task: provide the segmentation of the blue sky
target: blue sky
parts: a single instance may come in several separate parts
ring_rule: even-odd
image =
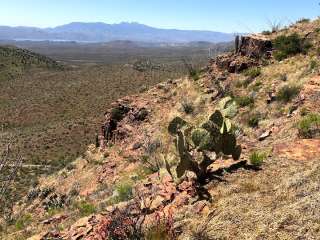
[[[316,18],[320,13],[320,0],[212,0],[2,0],[0,7],[0,25],[50,27],[76,21],[89,22],[95,22],[118,23],[124,21],[133,22],[137,22],[156,27],[169,28],[203,30],[210,30],[228,32],[251,32],[260,31],[269,28],[269,22],[276,22],[289,23],[294,21],[303,17],[310,18]]]

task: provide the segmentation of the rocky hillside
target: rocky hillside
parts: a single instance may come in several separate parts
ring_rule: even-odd
[[[58,69],[63,67],[55,61],[49,58],[44,56],[27,50],[14,47],[10,46],[0,46],[0,80],[3,79],[12,78],[22,73],[22,72],[31,68],[45,68]]]
[[[235,52],[223,55],[211,60],[207,68],[197,72],[190,67],[190,77],[162,83],[144,93],[120,99],[110,106],[106,106],[105,119],[96,140],[83,155],[57,174],[39,180],[39,184],[30,190],[29,194],[14,207],[7,225],[3,222],[3,239],[119,239],[318,239],[320,228],[319,218],[320,200],[319,190],[320,184],[320,73],[319,69],[320,19],[312,22],[304,20],[288,28],[272,33],[236,38]]]

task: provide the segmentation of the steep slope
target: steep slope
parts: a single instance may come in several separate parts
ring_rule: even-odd
[[[320,151],[320,71],[318,57],[320,20],[312,22],[302,22],[282,31],[263,36],[242,37],[236,44],[236,52],[221,56],[211,61],[207,68],[199,72],[191,72],[191,77],[160,84],[143,94],[122,98],[107,108],[104,123],[95,145],[90,145],[86,153],[65,169],[48,178],[43,178],[15,208],[16,225],[8,227],[6,239],[14,239],[20,236],[34,236],[30,239],[245,239],[318,239],[320,227],[319,223]],[[211,156],[217,160],[209,168],[207,181],[201,184],[191,170],[178,180],[173,173],[187,153],[181,154],[182,142],[176,141],[179,152],[174,143],[176,138],[168,133],[168,125],[176,116],[180,116],[191,126],[203,127],[202,123],[209,123],[208,118],[217,108],[236,125],[233,130],[242,146],[241,158],[235,162],[229,155]],[[190,153],[194,159],[203,150],[199,149]],[[188,138],[188,127],[184,133]],[[186,142],[192,141],[185,137]]]

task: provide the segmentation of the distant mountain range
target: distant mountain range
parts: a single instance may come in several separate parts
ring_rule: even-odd
[[[189,30],[165,29],[156,28],[137,23],[128,23],[124,22],[119,24],[91,23],[74,22],[72,23],[52,28],[18,27],[0,26],[0,39],[5,40],[30,40],[39,41],[43,40],[58,41],[98,42],[107,42],[120,40],[124,40],[146,42],[181,43],[203,41],[216,43],[232,41],[235,34],[209,31]]]

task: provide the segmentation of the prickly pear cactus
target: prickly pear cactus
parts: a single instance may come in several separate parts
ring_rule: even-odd
[[[176,137],[176,145],[178,153],[179,153],[180,161],[176,169],[177,175],[179,177],[183,176],[186,171],[193,171],[197,175],[198,179],[205,179],[208,172],[207,167],[216,160],[208,158],[208,152],[213,152],[217,155],[222,154],[232,156],[234,160],[239,160],[241,153],[241,146],[237,144],[236,137],[232,130],[232,125],[230,120],[224,117],[221,112],[217,110],[209,118],[209,120],[204,123],[199,127],[195,128],[189,128],[186,130],[185,126],[190,125],[181,118],[177,117],[169,124],[169,132]],[[200,162],[193,159],[191,151],[202,152],[202,159]],[[192,144],[189,144],[187,140],[189,133]]]
[[[221,110],[222,115],[228,118],[232,118],[236,116],[238,112],[238,108],[236,103],[230,96],[226,97],[221,100],[220,101],[218,105],[220,110]]]
[[[179,129],[180,129],[188,123],[180,117],[175,117],[169,124],[168,129],[169,133],[173,135],[177,134]]]

